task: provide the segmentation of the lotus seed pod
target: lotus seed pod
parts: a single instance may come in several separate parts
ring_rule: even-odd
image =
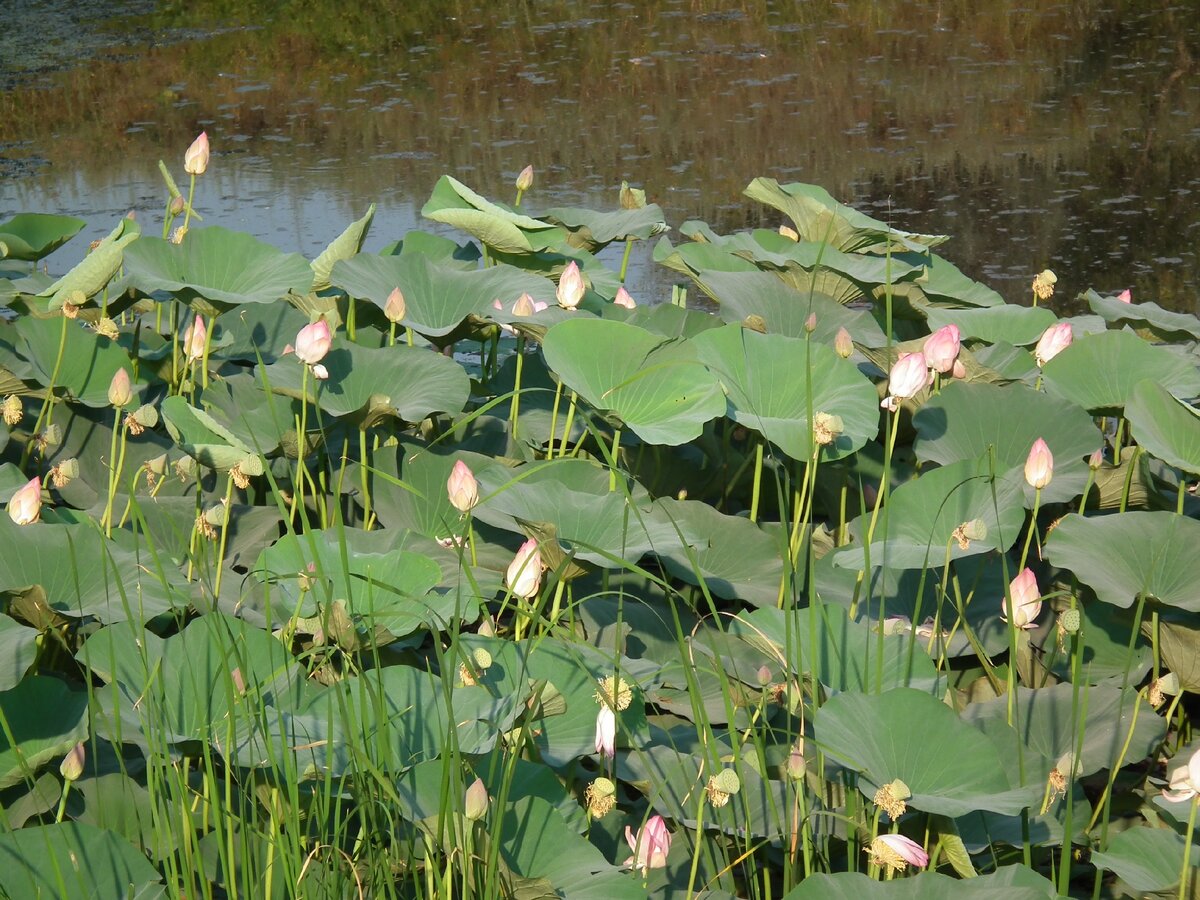
[[[238,464],[244,474],[251,477],[262,475],[264,470],[262,463],[262,458],[256,454],[247,454]]]
[[[2,412],[4,421],[9,427],[19,425],[23,417],[23,404],[18,396],[10,394],[4,399]]]
[[[616,803],[616,786],[610,779],[603,777],[597,777],[588,787],[584,793],[589,815],[593,818],[601,818],[611,812]]]
[[[214,527],[221,527],[226,524],[228,516],[228,509],[224,503],[219,503],[212,506],[204,512],[203,517],[207,524]]]
[[[1066,609],[1061,616],[1061,623],[1064,630],[1069,634],[1075,634],[1079,632],[1081,627],[1081,612],[1077,609]]]
[[[177,476],[182,481],[195,476],[197,469],[197,463],[194,458],[185,455],[174,463],[174,469]]]
[[[131,416],[138,424],[144,428],[152,428],[158,425],[159,417],[156,407],[151,404],[144,404],[137,409]]]
[[[41,442],[48,447],[58,446],[61,442],[62,438],[62,430],[60,425],[53,423],[45,428],[41,436]]]
[[[1175,696],[1180,693],[1180,680],[1177,674],[1173,672],[1168,672],[1161,675],[1157,681],[1159,689],[1165,694]]]
[[[96,333],[109,339],[115,341],[119,336],[119,331],[116,322],[110,318],[103,317],[98,320],[94,326]]]
[[[472,658],[477,668],[481,670],[486,670],[492,665],[493,661],[492,655],[485,648],[479,647],[472,650]]]
[[[966,538],[973,541],[982,541],[987,537],[988,533],[987,524],[981,519],[977,518],[969,521],[963,524],[963,533]]]
[[[740,790],[741,785],[740,779],[735,770],[729,768],[725,768],[715,775],[713,779],[718,788],[728,794],[737,794]]]
[[[144,464],[147,470],[160,478],[165,475],[169,464],[169,459],[168,454],[164,453],[149,460]]]

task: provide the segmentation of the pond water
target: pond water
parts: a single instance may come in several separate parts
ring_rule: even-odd
[[[1049,266],[1059,274],[1059,306],[1090,286],[1197,312],[1197,242],[1200,237],[1200,23],[1192,4],[1157,0],[1000,0],[982,5],[961,0],[713,2],[709,0],[441,0],[420,3],[236,0],[17,0],[0,40],[0,219],[20,210],[72,213],[88,219],[95,238],[131,208],[156,232],[164,196],[156,165],[161,157],[182,177],[182,152],[200,129],[209,131],[215,156],[196,198],[206,224],[225,224],[312,256],[373,201],[379,206],[367,249],[376,249],[414,227],[439,230],[418,215],[439,174],[450,173],[484,194],[511,202],[515,173],[530,163],[538,175],[527,209],[575,204],[614,209],[621,180],[643,187],[674,226],[699,218],[721,231],[780,224],[777,214],[744,200],[740,192],[755,175],[822,184],[840,199],[906,229],[952,235],[938,251],[1015,302],[1026,298],[1032,273]],[[663,299],[672,275],[651,266],[648,245],[634,255],[630,286],[639,300]],[[50,262],[59,271],[79,257],[85,244],[76,240]]]

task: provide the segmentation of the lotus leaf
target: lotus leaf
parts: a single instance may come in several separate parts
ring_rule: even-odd
[[[146,859],[144,855],[118,834],[85,823],[68,821],[55,824],[32,826],[0,836],[0,860],[9,860],[0,867],[0,892],[15,898],[54,897],[60,900],[94,900],[98,898],[134,898],[144,900],[168,896],[160,874]]]
[[[565,229],[512,211],[487,200],[450,176],[441,176],[421,213],[425,217],[466,231],[490,247],[506,253],[522,253],[545,249],[562,241],[566,235]]]
[[[1194,315],[1169,311],[1152,302],[1125,303],[1114,297],[1105,297],[1090,289],[1083,296],[1093,311],[1107,322],[1120,326],[1126,324],[1144,328],[1161,339],[1200,339],[1200,320]]]
[[[1143,380],[1136,384],[1128,398],[1125,411],[1138,443],[1147,451],[1163,461],[1193,474],[1200,474],[1200,414],[1191,406],[1175,399],[1168,390],[1152,380]]]
[[[1010,865],[991,874],[967,880],[959,880],[934,872],[921,873],[914,877],[882,882],[857,873],[815,874],[806,879],[795,889],[784,896],[783,900],[1053,900],[1057,895],[1054,886],[1043,877],[1024,867]]]
[[[311,290],[320,291],[330,288],[330,274],[334,265],[337,261],[351,258],[359,252],[369,230],[377,206],[372,202],[364,216],[347,227],[310,265],[315,275]]]
[[[1045,556],[1054,565],[1071,570],[1079,580],[1090,586],[1101,601],[1120,607],[1130,607],[1140,594],[1164,604],[1195,612],[1200,610],[1200,559],[1195,551],[1200,545],[1200,522],[1166,512],[1135,511],[1092,518],[1073,514],[1063,518],[1046,543]]]
[[[0,788],[5,788],[27,779],[44,764],[63,754],[88,735],[87,709],[88,701],[86,692],[73,689],[59,678],[37,675],[24,677],[14,688],[0,692],[0,719],[5,725],[0,731]]]
[[[1072,401],[1096,415],[1124,408],[1138,382],[1149,378],[1177,397],[1188,398],[1200,393],[1200,374],[1195,365],[1163,348],[1154,346],[1127,331],[1112,331],[1079,338],[1043,366],[1047,391]]]
[[[542,216],[549,223],[562,226],[568,230],[567,244],[593,253],[614,241],[632,239],[645,240],[669,230],[660,207],[654,203],[643,207],[604,212],[580,208],[554,208],[545,211]]]
[[[1170,829],[1142,827],[1133,827],[1116,834],[1111,840],[1106,850],[1092,852],[1092,861],[1099,867],[1113,872],[1132,889],[1139,893],[1166,891],[1175,888],[1179,883],[1186,838]],[[1193,867],[1200,864],[1193,852]],[[1198,876],[1194,871],[1191,876],[1193,880]]]
[[[68,320],[56,319],[43,319],[26,316],[17,321],[15,328],[22,341],[21,352],[33,363],[35,380],[47,388],[52,385],[90,408],[110,407],[107,391],[116,372],[123,368],[131,375],[133,368],[127,353],[120,344]],[[132,386],[135,399],[142,390],[135,379]],[[63,349],[55,378],[55,365],[58,360],[60,343]]]
[[[1001,305],[977,309],[945,309],[933,307],[927,310],[928,327],[933,331],[951,324],[958,326],[962,340],[980,340],[989,343],[1004,342],[1018,346],[1032,344],[1038,340],[1046,329],[1057,322],[1057,317],[1049,310],[1043,307],[1024,307],[1012,305]]]
[[[548,365],[572,388],[598,410],[610,410],[645,442],[675,445],[697,438],[705,422],[725,412],[725,401],[717,381],[698,360],[694,342],[668,340],[623,322],[577,318],[555,324],[545,335],[543,349]],[[606,347],[606,354],[590,352],[594,347]]]
[[[86,225],[85,221],[74,217],[33,213],[20,213],[0,224],[0,259],[36,261],[51,253],[79,232]]]
[[[35,660],[37,655],[37,641],[39,633],[36,629],[24,626],[8,616],[0,616],[0,691],[7,691],[19,683]]]

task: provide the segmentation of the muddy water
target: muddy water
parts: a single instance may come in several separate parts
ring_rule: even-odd
[[[513,176],[528,163],[538,172],[526,206],[615,206],[622,179],[645,188],[674,225],[698,218],[723,231],[778,223],[776,214],[743,200],[741,190],[755,175],[820,183],[841,199],[907,229],[952,234],[941,252],[1015,301],[1025,298],[1032,273],[1048,266],[1058,271],[1061,302],[1090,286],[1196,311],[1200,227],[1200,22],[1193,5],[1165,0],[998,0],[984,5],[963,0],[709,2],[702,0],[433,0],[411,4],[322,0],[156,2],[152,0],[16,0],[11,26],[0,37],[0,216],[21,210],[65,211],[88,219],[95,237],[131,208],[153,229],[160,220],[163,194],[155,166],[162,157],[182,176],[182,151],[202,127],[211,135],[215,156],[196,199],[205,221],[250,231],[286,249],[315,254],[372,200],[380,204],[368,250],[423,224],[418,213],[438,176],[447,171],[487,195],[511,200]],[[649,264],[649,248],[641,248],[630,278],[635,297],[661,298],[672,278]],[[75,241],[51,265],[61,269],[83,252]]]

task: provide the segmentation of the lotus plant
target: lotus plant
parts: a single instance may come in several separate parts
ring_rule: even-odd
[[[920,353],[902,353],[890,370],[888,385],[888,396],[881,402],[881,407],[893,412],[899,409],[900,401],[912,398],[930,383],[930,375],[924,355]]]
[[[623,865],[642,871],[643,876],[648,875],[650,869],[665,868],[673,836],[667,829],[665,822],[660,815],[653,815],[636,835],[628,825],[625,830],[626,840],[634,855],[627,859]]]
[[[894,872],[901,872],[910,865],[919,868],[923,868],[928,865],[929,857],[921,845],[903,835],[897,834],[884,834],[876,837],[865,851],[870,854],[872,864],[878,867],[886,868]]]
[[[1044,440],[1040,437],[1035,440],[1028,455],[1024,468],[1024,473],[1027,484],[1039,491],[1051,482],[1054,469],[1054,461],[1052,453]]]
[[[534,182],[534,171],[532,165],[526,165],[520,172],[515,180],[515,184],[517,191],[516,199],[514,205],[519,207],[524,193],[530,189]]]
[[[1030,568],[1026,567],[1010,583],[1008,600],[1004,603],[1001,617],[1005,622],[1009,621],[1009,608],[1012,612],[1012,624],[1019,629],[1029,630],[1036,627],[1036,620],[1040,613],[1042,605],[1040,591],[1035,575]]]
[[[297,357],[310,368],[315,378],[326,381],[329,373],[321,363],[332,347],[332,334],[328,323],[323,317],[301,329],[297,334],[294,346],[290,344],[285,347],[284,354],[294,352]]]
[[[561,275],[556,292],[557,301],[563,309],[573,310],[577,309],[584,296],[585,290],[584,282],[576,261],[571,261]]]
[[[184,161],[184,168],[190,179],[188,199],[184,208],[185,213],[183,225],[177,230],[178,240],[173,240],[172,243],[180,243],[187,232],[193,206],[196,178],[206,172],[210,157],[210,149],[209,140],[206,132],[201,132],[185,152]]]
[[[597,717],[595,735],[595,752],[599,753],[610,760],[614,758],[615,752],[616,719],[614,710],[606,704],[601,704]]]
[[[637,306],[636,301],[623,286],[619,288],[614,300],[614,304],[629,310],[634,310]]]
[[[922,352],[926,363],[932,370],[940,374],[951,373],[958,358],[960,347],[960,334],[958,326],[951,324],[941,327],[927,338],[923,346]]]
[[[536,539],[529,539],[522,544],[506,570],[505,583],[510,592],[515,596],[527,600],[536,596],[540,589],[542,573],[542,560]]]
[[[36,523],[39,519],[42,504],[41,493],[41,481],[39,476],[35,476],[11,496],[7,505],[8,516],[16,524],[20,526]]]
[[[453,468],[447,483],[448,496],[452,506],[465,516],[479,501],[478,484],[471,470],[462,460],[457,460]]]
[[[466,789],[464,797],[464,815],[470,821],[479,821],[486,815],[490,801],[485,784],[481,778],[476,778],[474,782]]]
[[[1060,322],[1047,328],[1044,332],[1036,345],[1034,353],[1036,362],[1039,367],[1043,366],[1065,349],[1073,342],[1072,327],[1069,322]]]

